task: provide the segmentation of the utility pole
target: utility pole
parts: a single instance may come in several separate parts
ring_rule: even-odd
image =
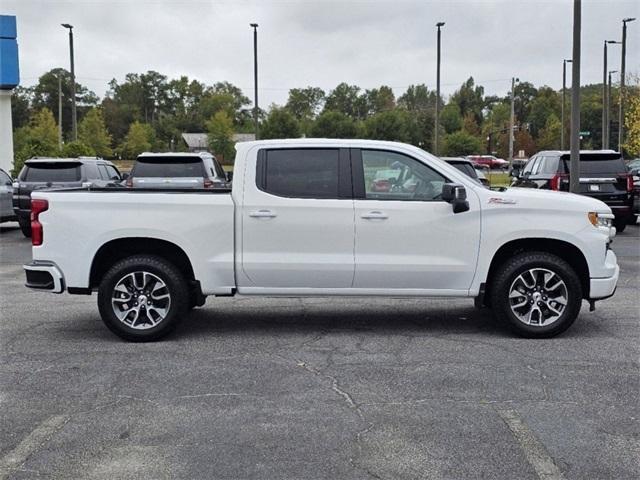
[[[607,97],[607,115],[606,113],[607,118],[606,139],[606,144],[603,145],[603,149],[610,149],[610,120],[609,113],[610,115],[611,98],[611,94],[612,74],[617,73],[617,71],[609,71],[608,74]]]
[[[62,78],[61,80],[62,74],[62,69],[60,69],[58,73],[58,134],[59,148],[61,151],[63,146],[62,131]]]
[[[511,98],[510,115],[509,138],[509,155],[508,159],[509,163],[509,168],[512,168],[513,161],[514,139],[515,110],[515,85],[520,79],[513,77],[511,84]]]
[[[434,135],[433,154],[437,156],[439,153],[438,136],[439,138],[439,113],[440,91],[440,76],[441,54],[441,29],[445,24],[445,22],[439,22],[436,24],[437,30],[437,67],[436,90],[435,118]]]
[[[69,24],[62,24],[63,27],[69,29],[69,37],[70,59],[70,68],[72,88],[72,137],[75,142],[77,139],[77,122],[76,99],[76,83],[75,79],[74,58],[73,26]]]
[[[572,59],[563,59],[563,73],[562,94],[561,117],[561,150],[565,150],[565,134],[566,126],[565,117],[565,113],[566,99],[565,101],[566,93],[566,63],[572,63]]]
[[[609,107],[607,103],[607,81],[608,63],[607,44],[620,44],[621,42],[610,40],[605,40],[604,43],[603,68],[603,76],[602,99],[603,108],[602,109],[602,149],[608,148],[604,146],[609,144],[607,136],[607,132],[609,111]]]
[[[572,87],[571,122],[570,149],[570,192],[575,193],[579,193],[580,183],[579,184],[580,174],[580,102],[580,76],[581,54],[581,0],[574,0],[573,21]]]
[[[256,140],[259,139],[259,117],[258,94],[258,74],[257,39],[257,33],[258,23],[251,23],[250,25],[253,29],[254,58],[254,112],[255,136]]]
[[[624,140],[624,110],[625,88],[625,79],[626,57],[626,38],[627,26],[626,24],[635,20],[635,18],[623,18],[622,43],[621,64],[620,77],[619,100],[619,115],[618,150],[621,154],[624,147],[622,147]]]

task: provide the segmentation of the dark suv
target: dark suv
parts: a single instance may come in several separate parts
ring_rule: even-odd
[[[23,234],[29,238],[31,234],[30,218],[31,202],[30,195],[35,190],[57,188],[79,187],[89,185],[101,187],[118,184],[121,180],[120,173],[113,163],[99,158],[81,157],[79,158],[34,158],[26,161],[24,166],[13,184],[13,207]]]
[[[614,225],[619,233],[624,230],[632,214],[633,202],[633,180],[626,166],[620,153],[609,150],[599,151],[580,151],[580,194],[592,197],[602,201],[610,207],[615,216]],[[542,151],[533,156],[514,180],[512,186],[565,191],[569,191],[570,153],[566,151]]]

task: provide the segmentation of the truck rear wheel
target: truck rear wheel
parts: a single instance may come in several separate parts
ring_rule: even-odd
[[[106,273],[98,289],[98,306],[103,321],[111,331],[125,340],[134,341],[150,341],[159,339],[171,332],[186,314],[189,303],[189,293],[185,279],[179,270],[171,263],[160,257],[148,255],[135,255],[119,261]]]
[[[499,267],[492,281],[491,300],[495,314],[515,332],[521,336],[529,338],[548,338],[562,333],[572,325],[579,313],[582,301],[582,290],[579,277],[569,264],[557,256],[544,252],[529,252],[516,255]]]

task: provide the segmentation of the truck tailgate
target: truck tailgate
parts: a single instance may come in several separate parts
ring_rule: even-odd
[[[92,261],[99,249],[110,241],[125,238],[151,238],[168,241],[180,247],[190,259],[197,280],[201,282],[202,291],[205,295],[230,293],[235,285],[234,272],[234,205],[230,193],[132,191],[80,191],[34,192],[31,197],[45,199],[49,202],[48,210],[40,214],[40,221],[43,226],[43,245],[33,247],[33,259],[55,262],[63,273],[66,287],[88,288]]]

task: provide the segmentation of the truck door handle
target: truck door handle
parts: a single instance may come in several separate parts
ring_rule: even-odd
[[[270,210],[264,209],[260,210],[249,212],[249,216],[255,218],[273,218],[277,216],[275,213]]]
[[[388,218],[388,215],[380,211],[372,211],[365,214],[362,214],[361,217],[363,219],[378,219],[383,220]]]

